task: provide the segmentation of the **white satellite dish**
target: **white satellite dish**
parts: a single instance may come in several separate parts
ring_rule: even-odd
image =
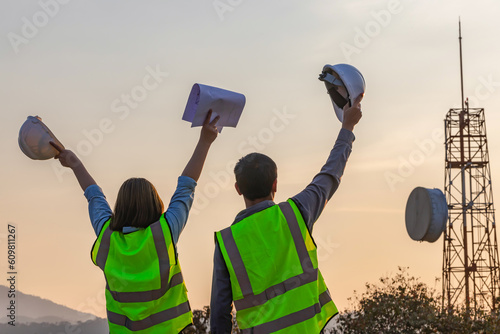
[[[411,193],[407,202],[405,215],[406,227],[408,234],[413,240],[422,241],[435,242],[440,236],[445,229],[448,216],[448,210],[446,198],[441,190],[437,189],[429,189],[421,187],[416,187]]]

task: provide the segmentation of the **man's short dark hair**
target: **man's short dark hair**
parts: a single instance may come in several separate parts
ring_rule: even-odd
[[[272,186],[277,177],[277,167],[274,161],[266,155],[258,153],[250,153],[239,160],[234,169],[237,184],[242,194],[250,200],[253,200],[266,197],[271,193]]]

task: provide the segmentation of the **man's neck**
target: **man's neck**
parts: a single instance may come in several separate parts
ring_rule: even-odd
[[[248,208],[261,202],[268,200],[274,200],[274,197],[271,193],[270,195],[266,197],[253,200],[250,200],[244,197],[244,201],[245,201],[246,208]]]

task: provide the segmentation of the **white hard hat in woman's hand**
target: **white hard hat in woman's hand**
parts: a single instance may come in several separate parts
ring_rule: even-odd
[[[46,125],[43,123],[41,118],[37,116],[28,116],[27,120],[23,124],[20,129],[18,141],[20,148],[25,155],[34,160],[45,160],[53,158],[59,153],[49,142],[51,141],[64,148],[63,144],[59,141]]]

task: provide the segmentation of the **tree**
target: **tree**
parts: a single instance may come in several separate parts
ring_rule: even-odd
[[[414,277],[410,277],[405,268],[400,267],[395,277],[383,277],[379,279],[381,285],[366,283],[366,291],[360,297],[355,293],[354,298],[355,306],[340,315],[338,328],[331,333],[388,333],[435,333],[436,316],[438,312],[438,300],[433,289],[429,289],[426,285],[420,282]]]
[[[474,315],[470,315],[462,308],[454,309],[449,313],[443,313],[441,309],[441,298],[435,289],[429,287],[418,279],[408,274],[408,268],[399,267],[398,273],[392,277],[387,276],[380,278],[378,284],[366,283],[366,291],[360,295],[355,292],[352,301],[352,307],[339,315],[334,329],[330,330],[330,334],[352,334],[356,333],[375,334],[410,333],[414,334],[437,333],[455,333],[459,334],[482,333],[500,333],[500,319],[498,315],[480,311]]]
[[[189,326],[188,328],[184,329],[183,333],[188,334],[209,333],[210,328],[209,327],[210,311],[210,307],[209,306],[205,306],[204,305],[203,310],[194,310],[193,313],[193,325]]]
[[[210,306],[204,306],[202,310],[193,310],[193,325],[185,329],[184,332],[186,334],[190,334],[209,333],[210,327]],[[233,323],[232,334],[238,334],[241,332],[238,328],[234,310],[232,314],[233,318]]]
[[[203,310],[194,310],[193,315],[193,323],[197,330],[198,330],[197,333],[208,333],[209,331],[210,308],[209,306],[205,306],[204,305]]]
[[[236,318],[236,313],[234,309],[233,308],[232,317],[232,325],[233,323],[232,330],[232,334],[240,334],[241,332],[238,326]]]

